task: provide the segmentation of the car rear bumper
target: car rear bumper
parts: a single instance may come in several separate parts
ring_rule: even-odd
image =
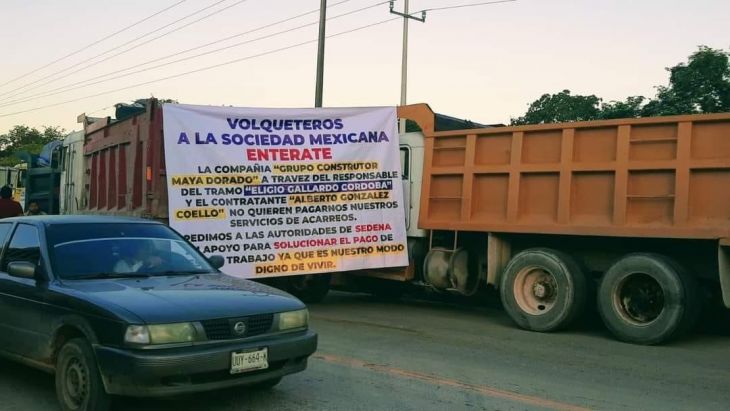
[[[305,370],[308,358],[317,348],[317,335],[311,331],[293,334],[280,335],[248,341],[239,341],[221,344],[202,345],[160,350],[129,350],[98,345],[94,347],[98,363],[107,392],[116,395],[145,397],[184,394],[218,389],[240,385],[254,384]],[[268,349],[269,369],[230,375],[231,352],[259,349],[264,347]]]

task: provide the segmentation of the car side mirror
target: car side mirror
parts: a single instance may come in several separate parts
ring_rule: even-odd
[[[24,261],[15,261],[8,264],[7,272],[12,276],[23,278],[34,279],[36,278],[37,268],[36,264],[30,262]]]
[[[214,255],[210,257],[209,256],[208,260],[211,265],[215,268],[218,269],[224,266],[225,262],[224,257],[219,255]]]

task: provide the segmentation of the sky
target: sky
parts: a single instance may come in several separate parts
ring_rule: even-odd
[[[256,107],[310,107],[314,105],[319,0],[185,0],[127,0],[0,0],[0,135],[16,125],[59,126],[68,131],[81,129],[76,118],[83,113],[98,117],[113,115],[114,104],[152,96],[192,104]],[[655,96],[655,86],[667,84],[667,68],[683,61],[701,45],[730,50],[730,0],[518,0],[514,2],[427,12],[426,23],[411,21],[409,28],[407,102],[429,104],[434,111],[486,124],[505,123],[525,112],[529,104],[541,95],[568,89],[575,94],[594,94],[609,102],[633,95]],[[328,107],[392,106],[400,103],[402,20],[389,13],[388,3],[381,0],[328,0],[327,35],[336,35],[326,41],[323,102]],[[486,0],[410,0],[410,11],[476,3]],[[167,10],[117,34],[121,30],[166,8]],[[396,0],[395,10],[403,10],[404,0]],[[167,57],[197,47],[201,48],[171,57]],[[208,54],[175,62],[202,53]]]

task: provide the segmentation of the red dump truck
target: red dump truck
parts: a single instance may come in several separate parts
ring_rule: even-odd
[[[399,107],[399,117],[417,122],[421,131],[400,135],[400,145],[410,263],[409,267],[325,275],[285,277],[285,288],[312,301],[323,297],[330,285],[343,286],[378,283],[375,292],[396,293],[409,283],[444,292],[472,295],[485,286],[498,288],[505,310],[520,328],[545,332],[568,327],[595,303],[607,328],[620,340],[653,345],[679,336],[692,328],[704,306],[716,300],[730,308],[730,114],[698,115],[512,127],[455,128],[474,125],[435,115],[426,104]],[[164,220],[168,218],[166,178],[162,138],[162,113],[159,102],[150,99],[124,119],[79,117],[85,126],[85,139],[65,148],[80,160],[84,182],[71,191],[66,188],[63,203],[77,205],[77,212],[133,215]]]

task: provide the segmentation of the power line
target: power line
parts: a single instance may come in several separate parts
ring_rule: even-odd
[[[156,66],[104,80],[93,82],[92,81],[144,66],[216,44],[259,31],[306,16],[307,15],[320,12],[318,8],[298,15],[265,25],[240,33],[223,38],[198,46],[144,62],[87,79],[35,94],[17,100],[13,100],[0,103],[0,107],[8,106],[22,103],[50,96],[59,94],[88,86],[97,84],[161,67],[165,65],[185,60],[183,59],[161,65]],[[384,4],[388,1],[384,1],[375,5],[330,18],[332,19],[355,13],[367,9]],[[285,33],[315,24],[317,22],[296,27],[292,29],[274,33],[272,36]],[[228,48],[234,47],[268,38],[269,37],[263,37],[229,46]],[[328,7],[329,9],[353,0],[343,0]],[[200,57],[200,56],[212,53],[208,52],[191,57],[190,58]],[[221,48],[212,52],[219,51],[227,48]]]
[[[100,96],[137,87],[201,72],[233,64],[281,52],[317,42],[318,39],[311,40],[279,48],[256,54],[193,70],[168,76],[123,87],[56,103],[24,110],[4,114],[0,114],[0,118],[40,110],[86,99]],[[374,23],[330,35],[326,38],[332,38],[359,31],[401,19],[401,17],[395,17]]]
[[[274,33],[212,50],[146,68],[97,81],[89,82],[90,80],[83,81],[76,84],[87,83],[78,87],[68,88],[69,86],[63,87],[67,90],[52,92],[37,97],[30,98],[0,104],[0,107],[4,107],[38,99],[68,92],[94,85],[126,77],[178,63],[215,53],[248,44],[267,39],[318,24],[316,21]],[[358,13],[379,6],[389,1],[383,1],[378,3],[338,15],[326,19],[328,21]],[[164,59],[191,51],[189,50],[180,52],[161,58]],[[133,67],[129,67],[119,71],[125,71]],[[258,28],[248,32],[260,30],[262,28]],[[147,65],[150,62],[141,64]],[[100,76],[105,77],[110,74]]]
[[[228,0],[220,0],[212,4],[187,15],[168,24],[151,31],[126,42],[116,47],[94,56],[61,70],[26,84],[20,87],[7,92],[0,93],[1,96],[17,91],[67,71],[73,68],[107,54],[119,48],[127,45],[150,35],[211,8]],[[11,98],[67,77],[71,75],[134,49],[166,36],[214,15],[248,0],[240,0],[235,3],[225,7],[210,14],[174,29],[168,32],[149,40],[133,46],[123,51],[112,56],[87,65],[79,69],[36,86],[22,92],[7,96],[4,98]]]
[[[160,38],[196,23],[203,19],[210,17],[229,8],[239,4],[248,0],[241,0],[233,4],[204,17],[181,26],[148,41],[133,46],[121,52],[107,58],[92,63],[64,75],[35,86],[23,91],[8,96],[7,94],[17,91],[42,81],[58,75],[92,60],[110,53],[120,48],[164,29],[222,3],[228,0],[220,0],[216,2],[165,25],[135,38],[115,47],[51,74],[24,85],[8,92],[0,93],[0,96],[6,95],[5,98],[12,98],[17,96],[67,77],[78,72],[110,59],[118,55],[132,50],[138,47]]]
[[[31,71],[0,84],[1,87],[26,77],[52,65],[74,55],[75,55],[89,48],[123,32],[144,22],[177,6],[187,1],[188,0],[182,0],[165,8],[134,23],[108,35],[87,45],[48,63]]]
[[[498,0],[496,1],[491,1],[476,3],[458,5],[441,7],[435,8],[429,8],[421,11],[434,11],[454,9],[469,7],[481,6],[486,5],[502,3],[514,2],[518,0]]]

